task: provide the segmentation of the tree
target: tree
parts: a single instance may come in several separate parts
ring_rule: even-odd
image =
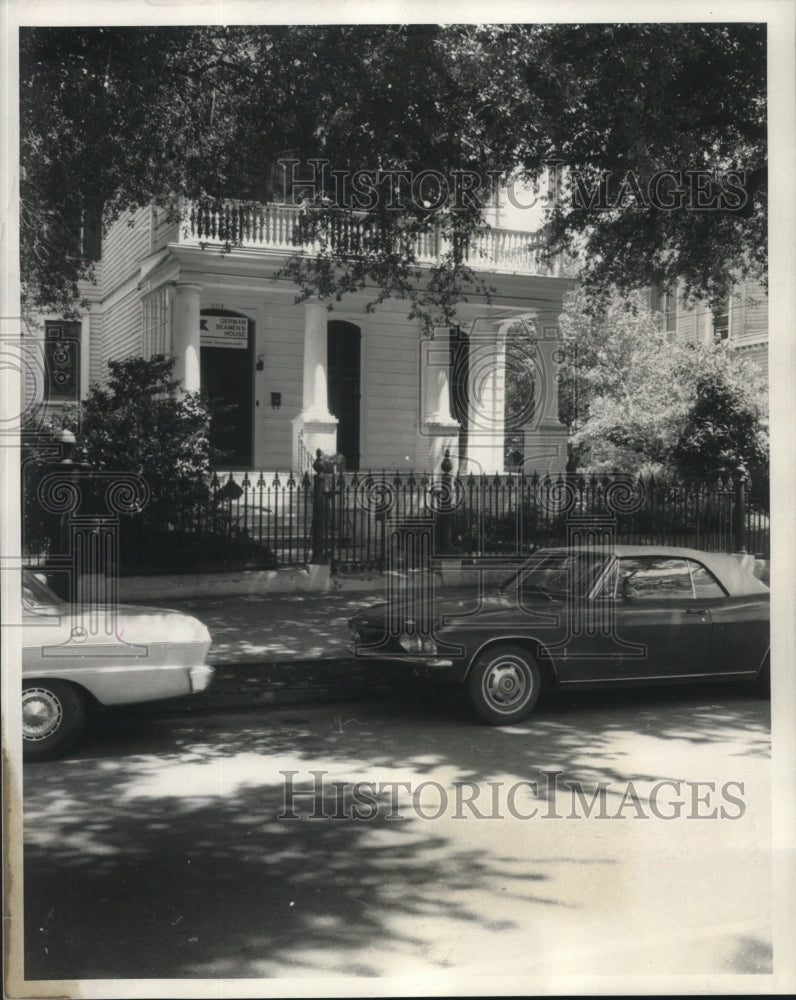
[[[199,394],[175,393],[179,383],[172,377],[173,360],[160,355],[148,360],[137,357],[109,363],[109,376],[105,385],[92,385],[84,402],[48,414],[37,443],[22,449],[22,502],[25,546],[29,552],[44,552],[53,536],[57,519],[43,509],[36,490],[41,477],[55,469],[61,455],[55,441],[62,428],[76,435],[76,460],[87,460],[87,469],[107,473],[133,473],[144,478],[150,499],[133,520],[137,534],[146,528],[164,528],[191,518],[197,506],[208,500],[210,472],[209,413]]]
[[[77,280],[91,277],[90,248],[79,238],[100,218],[105,228],[124,211],[155,201],[178,213],[177,197],[263,199],[284,197],[283,174],[276,160],[293,159],[306,172],[308,162],[321,157],[340,170],[391,169],[408,171],[466,169],[483,171],[492,155],[506,163],[507,149],[488,150],[488,136],[473,144],[475,129],[460,131],[477,97],[477,81],[467,82],[465,65],[455,66],[443,43],[444,29],[423,27],[310,27],[167,29],[23,29],[21,49],[22,278],[30,306],[66,311],[78,296]],[[379,249],[364,260],[337,245],[310,265],[293,262],[293,276],[328,295],[375,283],[381,294],[414,295],[418,273],[411,250],[415,236],[443,223],[458,245],[480,220],[477,205],[458,213],[433,212],[412,201],[407,209],[391,210],[381,200],[375,223],[381,235]],[[457,252],[430,278],[431,298],[458,299],[460,286],[475,282]],[[321,206],[305,233],[310,240],[325,224]],[[348,263],[338,275],[332,265],[342,259]],[[329,172],[319,184],[335,184]]]
[[[760,395],[746,370],[731,372],[715,364],[711,369],[700,373],[696,386],[696,395],[687,412],[671,455],[674,466],[686,482],[728,482],[740,468],[744,469],[756,494],[764,497],[768,491],[769,452],[766,415]]]
[[[613,288],[625,293],[648,286],[669,287],[680,283],[685,294],[701,297],[714,304],[726,296],[733,281],[748,274],[765,280],[767,262],[766,45],[765,24],[594,24],[545,26],[535,30],[532,54],[525,70],[531,96],[522,117],[525,124],[521,146],[527,173],[535,177],[541,158],[560,162],[563,186],[547,224],[551,250],[577,252],[583,261],[582,282],[596,297],[605,297]],[[737,198],[728,188],[737,182]]]
[[[645,467],[703,482],[714,482],[744,462],[760,484],[767,475],[767,401],[764,380],[756,366],[733,351],[726,342],[696,343],[666,334],[658,315],[649,312],[638,295],[630,299],[631,308],[618,297],[597,315],[589,309],[586,293],[582,289],[569,295],[562,318],[563,360],[560,369],[560,415],[569,432],[569,471],[595,467],[595,457],[607,444],[613,446],[607,461],[608,467],[636,473]]]
[[[192,193],[205,181],[214,184],[216,178],[209,165],[216,152],[217,137],[201,128],[209,120],[215,77],[221,57],[216,29],[122,28],[33,28],[20,30],[20,202],[21,266],[24,306],[66,312],[80,299],[78,281],[91,278],[98,231],[120,216],[123,210]]]
[[[616,297],[595,315],[590,308],[587,294],[581,288],[565,299],[565,309],[561,317],[562,361],[559,371],[559,415],[568,430],[568,470],[576,471],[607,443],[620,450],[612,455],[612,462],[620,466],[637,466],[644,462],[662,463],[673,441],[678,417],[687,404],[687,387],[673,376],[682,361],[683,345],[670,343],[656,318],[644,305],[638,294],[628,301]]]
[[[177,198],[266,200],[285,195],[279,160],[289,160],[288,181],[313,182],[313,198],[306,198],[304,236],[322,243],[318,256],[295,256],[287,270],[302,294],[332,297],[375,286],[374,304],[387,295],[404,297],[424,320],[448,322],[458,300],[489,289],[466,264],[467,249],[482,226],[482,208],[501,180],[541,181],[552,161],[566,165],[564,193],[591,189],[605,170],[615,179],[632,173],[643,189],[660,170],[719,170],[709,197],[728,169],[746,170],[743,205],[706,212],[645,206],[630,192],[612,208],[557,199],[548,220],[550,248],[584,255],[586,284],[597,299],[613,284],[625,290],[683,279],[686,288],[718,299],[737,274],[765,272],[765,24],[643,25],[353,25],[202,28],[26,28],[21,31],[21,224],[23,281],[29,306],[65,310],[77,294],[77,281],[91,274],[92,234],[127,210],[154,201],[178,212]],[[449,249],[438,267],[422,269],[415,252],[416,239],[442,233]],[[345,185],[359,170],[372,174],[371,198]],[[365,224],[368,239],[332,238],[329,234],[361,230]]]
[[[140,517],[140,523],[160,527],[179,522],[208,496],[209,466],[209,419],[206,407],[197,393],[175,393],[179,383],[172,376],[173,360],[161,355],[148,360],[136,357],[110,362],[108,384],[92,386],[82,406],[79,443],[86,448],[88,461],[94,470],[108,472],[128,472],[143,476],[151,496]]]

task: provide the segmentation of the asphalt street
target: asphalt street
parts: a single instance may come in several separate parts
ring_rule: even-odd
[[[348,976],[362,982],[385,977],[373,990],[469,992],[534,991],[558,976],[709,976],[744,973],[753,978],[771,971],[770,735],[768,702],[737,688],[620,692],[547,702],[523,725],[499,729],[477,724],[464,702],[453,699],[413,707],[385,698],[308,707],[261,707],[235,712],[110,715],[67,760],[25,766],[25,952],[27,979],[239,979],[287,977],[333,994]]]

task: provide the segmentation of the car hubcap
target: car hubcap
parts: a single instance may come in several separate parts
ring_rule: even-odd
[[[28,689],[23,694],[23,739],[30,741],[39,741],[45,739],[57,730],[61,723],[63,716],[61,704],[57,697],[50,691],[46,689]]]
[[[485,677],[485,692],[489,700],[497,710],[507,710],[514,709],[526,699],[529,692],[529,686],[526,676],[518,664],[502,662],[493,667]]]

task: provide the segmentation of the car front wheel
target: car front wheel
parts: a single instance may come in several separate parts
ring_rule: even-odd
[[[503,645],[487,650],[477,658],[468,681],[470,699],[476,711],[484,721],[494,725],[505,725],[518,722],[529,717],[541,693],[541,678],[539,669],[531,654],[519,646]]]
[[[24,682],[22,694],[22,717],[23,759],[32,761],[52,759],[66,753],[77,741],[84,727],[86,716],[85,702],[79,690],[64,681],[46,680]]]

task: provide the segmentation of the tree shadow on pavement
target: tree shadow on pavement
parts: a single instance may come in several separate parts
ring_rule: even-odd
[[[547,702],[526,725],[498,729],[478,724],[460,699],[411,707],[386,700],[361,704],[200,715],[109,714],[71,759],[26,768],[25,949],[27,979],[242,977],[400,974],[409,962],[444,972],[447,956],[430,945],[424,927],[438,921],[485,932],[515,927],[509,910],[497,916],[474,905],[475,893],[501,891],[543,917],[546,908],[566,906],[549,881],[551,863],[616,865],[609,850],[571,858],[534,848],[530,832],[523,852],[514,855],[452,840],[445,825],[419,821],[397,808],[393,783],[405,781],[481,786],[488,781],[537,781],[535,799],[542,807],[551,794],[546,771],[591,788],[601,780],[618,785],[614,797],[632,781],[645,802],[644,782],[711,778],[709,772],[689,773],[689,755],[702,746],[740,755],[749,767],[763,764],[767,755],[768,704],[722,688],[685,693],[628,693]],[[360,820],[353,817],[349,791],[340,792],[333,781],[373,783],[371,806],[360,803]],[[739,946],[738,955],[751,954],[758,965],[768,946],[751,935]],[[286,800],[287,781],[308,794]],[[325,772],[320,796],[312,773]],[[728,757],[724,779],[734,777]],[[284,818],[292,806],[301,819]],[[661,755],[661,740],[672,752]]]
[[[26,979],[237,977],[284,975],[384,975],[384,950],[395,955],[396,970],[414,958],[444,968],[445,961],[428,955],[421,923],[441,919],[498,929],[499,921],[470,907],[468,897],[498,877],[504,886],[521,880],[525,899],[532,899],[546,874],[533,870],[519,872],[479,851],[452,849],[446,837],[414,829],[389,792],[376,793],[358,823],[330,785],[317,796],[285,797],[285,765],[300,766],[305,739],[287,726],[258,740],[250,729],[218,731],[212,743],[196,745],[188,732],[157,734],[154,751],[110,760],[88,757],[70,763],[81,770],[80,798],[65,793],[56,773],[35,768],[35,808],[29,808],[26,859]],[[394,915],[416,918],[417,934],[396,933]],[[228,759],[229,769],[209,759],[219,750]],[[381,953],[379,966],[367,958],[371,944]],[[176,738],[184,749],[175,755],[166,749]],[[541,892],[537,902],[550,905]]]
[[[332,658],[346,655],[350,640],[347,621],[356,611],[385,599],[382,594],[355,593],[307,593],[243,596],[232,599],[223,597],[183,599],[168,602],[172,608],[197,617],[208,627],[212,637],[212,645],[208,654],[208,662],[215,664],[272,661],[277,658],[294,659]]]

